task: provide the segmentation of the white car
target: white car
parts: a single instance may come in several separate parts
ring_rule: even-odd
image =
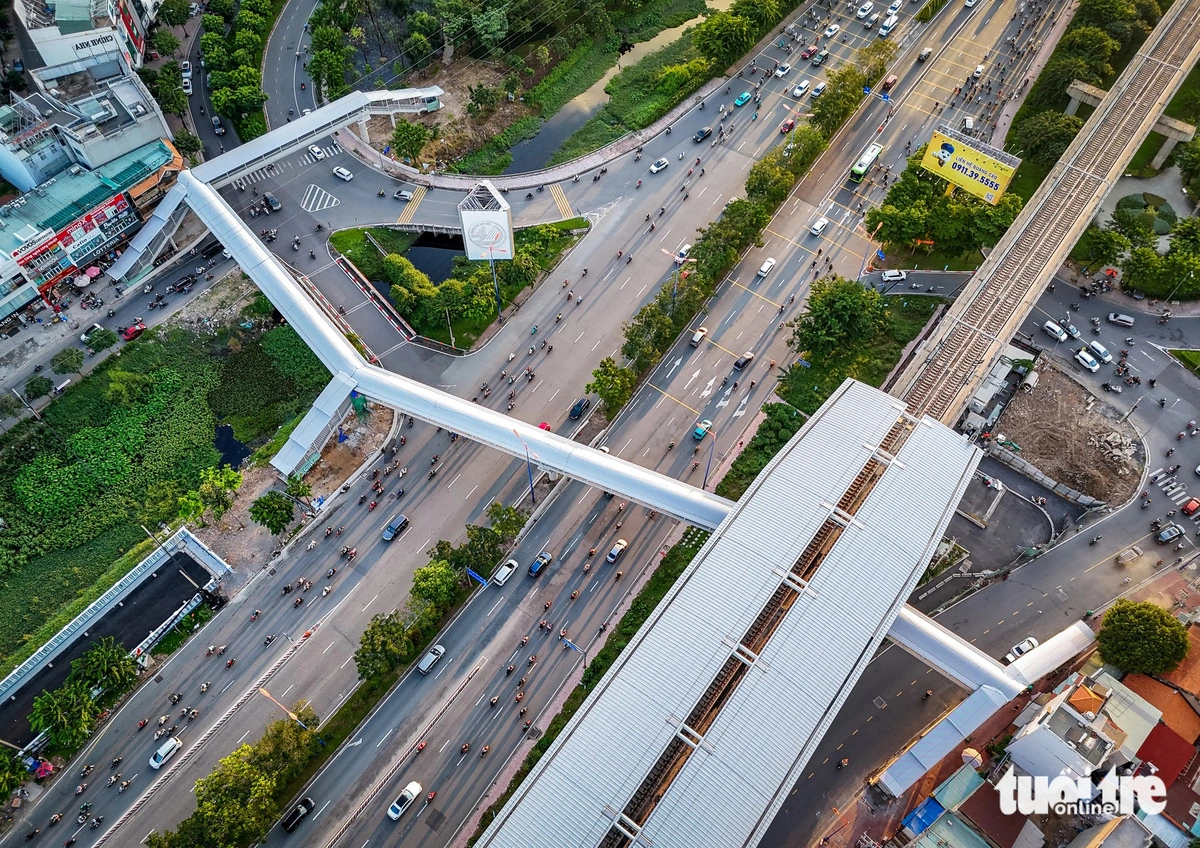
[[[1094,356],[1102,362],[1106,364],[1112,362],[1112,356],[1105,346],[1095,340],[1088,341],[1088,346],[1091,350]]]
[[[315,160],[322,160],[326,158],[325,152],[319,146],[314,144],[307,149]]]
[[[614,563],[620,558],[627,548],[627,541],[623,539],[618,539],[614,546],[605,558],[608,563]]]
[[[862,20],[866,19],[871,13],[874,7],[873,2],[867,2],[860,6],[856,14],[857,19]]]
[[[348,182],[353,178],[353,174],[344,167],[337,167],[332,170],[334,175],[343,180]]]
[[[902,270],[884,270],[881,275],[881,280],[887,283],[898,282],[902,282],[906,280],[907,276],[906,272]]]
[[[887,12],[887,16],[896,15],[901,8],[903,4],[903,0],[895,0],[888,8]]]
[[[810,84],[810,80],[803,80],[793,88],[792,93],[793,98],[800,98],[809,92]]]
[[[192,79],[193,73],[190,62],[185,60],[180,63],[180,67],[182,79],[187,80]]]
[[[829,38],[835,37],[840,30],[840,24],[832,24],[828,26],[824,32],[824,37]]]
[[[84,344],[88,343],[90,339],[95,333],[104,329],[102,325],[95,323],[81,334],[81,340]]]
[[[193,93],[192,79],[182,79],[182,89],[185,94],[190,97]]]
[[[389,807],[387,814],[390,819],[394,821],[398,821],[404,813],[422,793],[423,789],[420,783],[413,781],[408,784],[396,799]]]
[[[1094,373],[1099,370],[1100,364],[1094,356],[1090,353],[1089,349],[1085,347],[1076,352],[1074,359],[1081,365],[1090,372]]]
[[[790,72],[792,66],[788,63],[782,63],[775,71],[774,76],[778,78],[782,78]]]
[[[761,266],[757,273],[758,276],[763,277],[768,275],[776,265],[776,259],[772,257],[766,259]]]
[[[981,64],[977,65],[972,74],[972,78],[977,79],[981,78],[985,71],[985,66]]]
[[[1039,646],[1039,642],[1035,638],[1029,637],[1013,647],[1009,653],[1005,657],[1006,662],[1011,663],[1024,654]]]
[[[660,158],[653,163],[650,167],[650,173],[658,173],[666,169],[670,163],[666,158]]]
[[[823,80],[813,87],[811,96],[814,98],[819,97],[827,89],[827,82]]]

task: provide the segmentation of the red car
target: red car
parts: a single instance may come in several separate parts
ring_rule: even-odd
[[[804,49],[801,54],[801,59],[808,60],[819,50],[819,45],[813,44]]]
[[[789,118],[783,122],[780,128],[780,132],[784,134],[788,133],[794,129],[795,125],[795,119],[791,119]]]
[[[1192,498],[1182,506],[1180,511],[1185,516],[1191,516],[1200,510],[1200,499]]]
[[[133,324],[121,331],[121,337],[127,342],[131,341],[137,338],[146,331],[147,327],[140,321],[135,321]]]

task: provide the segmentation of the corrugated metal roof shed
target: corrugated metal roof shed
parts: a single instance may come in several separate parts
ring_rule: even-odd
[[[480,841],[480,846],[593,845],[600,841],[792,567],[904,411],[901,401],[867,386],[848,380],[760,475]],[[696,751],[687,760],[641,829],[647,844],[732,846],[757,843],[927,564],[978,460],[978,452],[959,435],[930,419],[910,423],[913,430],[788,611],[748,673],[726,701]]]

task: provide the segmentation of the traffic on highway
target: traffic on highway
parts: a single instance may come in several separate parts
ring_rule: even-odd
[[[900,0],[890,5],[807,5],[782,35],[676,122],[597,172],[558,185],[571,210],[608,210],[559,268],[487,344],[468,357],[448,357],[407,341],[333,259],[326,239],[338,228],[393,222],[405,210],[422,224],[455,223],[461,192],[439,189],[414,200],[415,185],[386,177],[354,159],[339,136],[315,139],[310,147],[250,172],[221,193],[286,264],[304,273],[388,368],[569,436],[596,411],[583,389],[599,359],[620,353],[622,324],[684,265],[697,228],[716,218],[743,187],[750,166],[789,134],[823,91],[822,71],[874,39],[892,37],[900,46],[892,74],[783,206],[762,240],[722,282],[707,311],[673,346],[596,444],[622,458],[710,489],[748,435],[781,365],[790,363],[786,323],[800,315],[812,281],[831,273],[924,294],[951,295],[960,279],[871,270],[875,245],[861,227],[862,217],[934,126],[971,116],[985,135],[984,93],[969,110],[963,87],[1001,97],[1028,60],[1018,44],[1041,38],[1054,18],[1016,19],[1016,4],[956,5],[918,34]],[[120,819],[121,834],[171,828],[195,806],[188,788],[279,711],[258,689],[287,704],[303,699],[324,719],[344,703],[358,682],[352,654],[369,619],[399,607],[434,541],[455,538],[494,501],[530,506],[525,465],[400,414],[383,453],[365,465],[281,557],[257,574],[208,626],[133,694],[81,755],[80,763],[113,764],[108,775],[57,783],[35,809],[42,820],[62,814],[80,848],[93,844]],[[479,590],[435,641],[441,652],[411,670],[292,804],[267,843],[444,845],[499,793],[507,761],[541,734],[559,702],[680,528],[645,509],[564,479],[511,555],[516,567]],[[277,70],[264,80],[272,126],[315,105],[305,75],[307,0],[292,0],[267,50]],[[825,739],[832,752],[868,714],[880,685],[917,674],[902,651],[881,655]],[[976,638],[968,610],[1018,593],[1032,597],[1052,574],[1061,582],[1080,569],[1078,545],[1051,553],[1037,581],[1009,581],[955,609],[955,632]],[[860,779],[874,751],[894,751],[910,738],[921,715],[914,706],[889,728],[851,742],[850,769],[820,776],[830,787]],[[510,195],[517,226],[564,217],[553,191]],[[776,823],[780,844],[810,830],[820,799],[791,805]],[[1139,336],[1147,359],[1130,365],[1182,386],[1185,378]],[[998,658],[1025,638],[1025,632],[999,627],[979,643]],[[1200,415],[1177,389],[1163,432]],[[1099,582],[1070,600],[1070,608],[1090,609],[1115,588]],[[1035,324],[1074,313],[1050,293]],[[233,145],[232,136],[201,135],[208,146]],[[940,700],[954,697],[948,683],[931,686]],[[174,791],[144,795],[160,779]],[[1182,461],[1184,471],[1200,464],[1200,453]],[[1130,333],[1148,330],[1140,315]]]

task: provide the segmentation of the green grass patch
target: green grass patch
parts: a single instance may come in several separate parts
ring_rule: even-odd
[[[1165,115],[1172,118],[1194,124],[1200,121],[1200,65],[1196,65],[1192,69],[1176,94],[1167,105],[1164,111]]]
[[[916,21],[923,23],[928,23],[940,10],[946,6],[949,0],[928,0],[918,11],[914,17]]]
[[[1169,352],[1187,368],[1200,377],[1200,350],[1173,349]]]
[[[154,647],[152,653],[156,656],[168,656],[176,651],[213,617],[214,613],[208,606],[203,604],[189,614],[160,640]]]
[[[582,683],[571,692],[562,709],[549,723],[545,731],[507,787],[482,816],[479,828],[467,843],[472,846],[516,789],[550,747],[590,693],[689,565],[708,538],[709,533],[692,527],[687,529],[682,540],[667,552],[652,575],[584,672]]]
[[[890,267],[912,270],[928,270],[973,271],[983,262],[984,258],[981,252],[976,251],[963,255],[949,255],[938,249],[930,251],[920,247],[910,248],[897,248],[892,245],[889,260]]]
[[[377,281],[385,279],[385,275],[382,257],[389,253],[405,254],[412,245],[418,239],[420,234],[382,228],[356,228],[341,230],[332,234],[329,240],[333,247],[355,265],[364,276],[371,280]]]
[[[1157,133],[1151,132],[1139,147],[1126,169],[1127,174],[1142,177],[1152,177],[1159,172],[1150,167],[1150,163],[1158,153],[1166,140],[1164,136]]]
[[[861,342],[841,356],[811,363],[811,367],[794,366],[787,369],[777,391],[784,400],[807,414],[812,414],[849,377],[872,386],[879,386],[899,360],[904,347],[918,335],[939,306],[946,302],[937,298],[922,296],[892,296],[886,298],[886,320],[883,328],[875,338]]]
[[[713,76],[714,68],[693,48],[690,36],[684,35],[662,49],[651,54],[614,76],[604,89],[610,96],[609,102],[579,130],[570,137],[551,159],[551,165],[565,162],[590,152],[625,134],[648,126],[692,94]]]
[[[605,42],[593,42],[580,45],[551,71],[543,80],[528,93],[526,100],[538,108],[542,119],[546,119],[554,115],[570,101],[597,83],[620,58],[615,45],[610,46]]]
[[[1013,192],[1027,203],[1043,182],[1050,172],[1053,166],[1045,165],[1027,159],[1022,161],[1010,184],[1008,191]]]
[[[512,162],[511,147],[519,142],[535,137],[540,129],[541,121],[537,116],[527,116],[516,121],[500,133],[489,140],[482,148],[463,157],[449,169],[453,172],[482,175],[500,175]]]

